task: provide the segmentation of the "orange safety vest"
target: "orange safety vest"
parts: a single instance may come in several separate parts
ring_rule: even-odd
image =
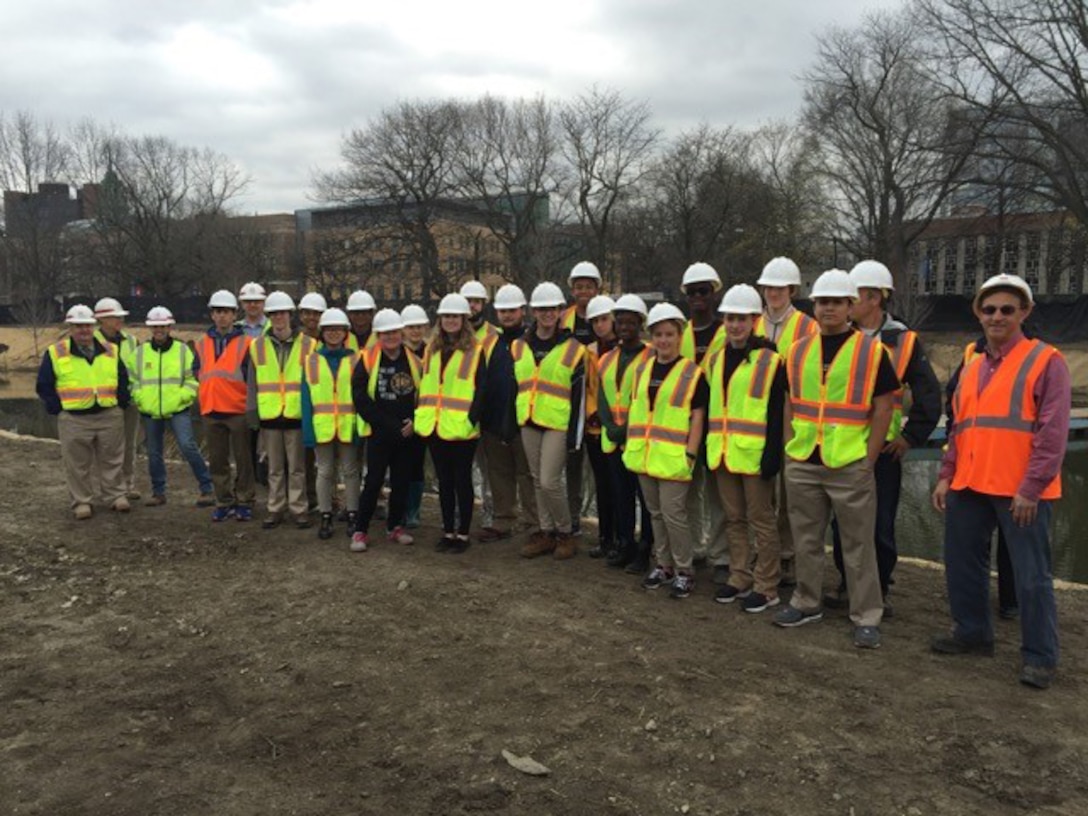
[[[955,422],[953,430],[956,449],[955,471],[951,485],[952,490],[970,489],[987,495],[1012,497],[1018,492],[1028,467],[1034,439],[1034,426],[1039,411],[1034,396],[1035,385],[1053,357],[1060,354],[1055,348],[1038,340],[1025,339],[1020,340],[998,367],[984,389],[979,393],[980,374],[983,360],[975,358],[964,367],[953,400]],[[1040,499],[1052,500],[1062,497],[1060,472],[1041,493]]]
[[[894,347],[884,342],[884,344],[900,384],[899,388],[893,392],[893,416],[886,437],[886,441],[892,441],[900,436],[902,429],[905,390],[906,386],[905,381],[906,372],[913,354],[918,337],[916,332],[908,329],[900,334]]]
[[[229,340],[219,358],[215,357],[215,340],[207,334],[194,347],[200,362],[199,379],[199,402],[202,416],[212,413],[235,414],[246,414],[247,385],[242,372],[242,364],[249,350],[250,339],[243,334]]]

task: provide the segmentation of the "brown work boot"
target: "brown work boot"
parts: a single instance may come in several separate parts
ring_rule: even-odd
[[[578,551],[576,536],[561,533],[556,540],[556,545],[553,554],[554,559],[559,560],[566,560],[575,557]]]
[[[521,556],[525,558],[533,558],[551,553],[556,549],[556,540],[548,533],[541,530],[536,532],[531,535],[528,541],[521,550]]]

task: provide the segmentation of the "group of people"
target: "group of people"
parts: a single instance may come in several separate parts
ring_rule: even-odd
[[[140,416],[145,427],[153,506],[167,502],[163,439],[169,425],[216,522],[252,520],[257,456],[268,462],[268,495],[263,527],[309,527],[315,506],[323,540],[335,535],[337,484],[346,485],[341,513],[353,552],[366,552],[386,482],[385,537],[399,544],[412,544],[424,489],[424,459],[429,451],[437,478],[442,532],[434,548],[455,555],[469,548],[475,507],[474,468],[482,483],[484,518],[476,539],[494,542],[527,531],[521,556],[570,559],[580,548],[585,458],[594,477],[599,539],[588,555],[642,577],[642,587],[682,599],[693,593],[697,561],[710,563],[718,601],[756,614],[778,606],[772,622],[785,629],[818,622],[825,607],[847,607],[857,647],[878,648],[897,556],[895,528],[904,453],[926,443],[942,416],[942,391],[917,334],[889,313],[893,275],[876,260],[822,273],[811,288],[814,318],[795,308],[801,272],[790,258],[774,258],[754,283],[724,288],[716,269],[692,263],[681,279],[688,315],[671,303],[646,304],[637,294],[602,295],[600,269],[586,261],[573,266],[568,281],[573,304],[554,282],[539,283],[528,296],[512,283],[494,292],[495,325],[486,319],[490,292],[476,280],[441,298],[434,326],[422,308],[380,309],[367,291],[353,292],[342,310],[311,291],[298,301],[248,282],[238,294],[221,289],[209,298],[212,326],[191,346],[172,337],[173,315],[158,305],[146,315],[151,338],[141,343],[122,328],[127,313],[113,297],[67,311],[69,336],[48,348],[39,370],[38,391],[57,422],[74,517],[92,518],[95,491],[112,510],[126,513],[137,498],[132,465]],[[954,418],[933,504],[947,516],[946,564],[954,629],[930,645],[939,654],[992,654],[994,634],[988,600],[991,533],[1000,527],[1014,578],[1023,639],[1021,682],[1049,686],[1059,656],[1047,526],[1051,502],[1058,497],[1070,406],[1070,375],[1059,352],[1020,330],[1033,305],[1031,289],[1016,275],[998,275],[982,284],[973,303],[985,336],[967,349],[951,403]],[[824,593],[825,540],[830,528],[840,581]],[[196,402],[203,418],[208,463],[194,440],[190,407]],[[794,588],[782,606],[781,587]]]

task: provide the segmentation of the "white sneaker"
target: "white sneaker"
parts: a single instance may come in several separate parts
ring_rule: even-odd
[[[367,551],[368,545],[368,537],[366,533],[359,532],[355,532],[352,536],[350,547],[350,551],[359,553]]]
[[[388,532],[388,540],[394,543],[404,545],[409,545],[413,543],[414,539],[410,534],[405,531],[403,527],[399,526]]]

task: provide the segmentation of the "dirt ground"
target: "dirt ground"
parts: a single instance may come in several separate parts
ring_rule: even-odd
[[[467,814],[489,812],[513,814],[1083,814],[1088,812],[1088,593],[1063,589],[1059,597],[1064,656],[1059,680],[1047,693],[1018,686],[1018,626],[1000,623],[996,658],[937,658],[927,652],[927,639],[948,625],[941,573],[932,567],[901,565],[882,649],[864,653],[852,647],[844,612],[799,630],[777,630],[768,618],[715,604],[709,575],[701,573],[695,596],[680,602],[638,588],[637,580],[582,556],[568,562],[519,559],[516,540],[472,547],[463,557],[435,553],[429,523],[411,548],[381,543],[362,556],[348,552],[346,536],[320,543],[314,530],[262,531],[255,523],[214,526],[192,502],[192,476],[171,466],[171,504],[76,523],[68,515],[56,443],[2,438],[0,452],[6,487],[0,511],[0,814]],[[524,776],[501,757],[504,748],[550,767],[549,776]],[[425,519],[433,523],[436,507],[427,499]]]

